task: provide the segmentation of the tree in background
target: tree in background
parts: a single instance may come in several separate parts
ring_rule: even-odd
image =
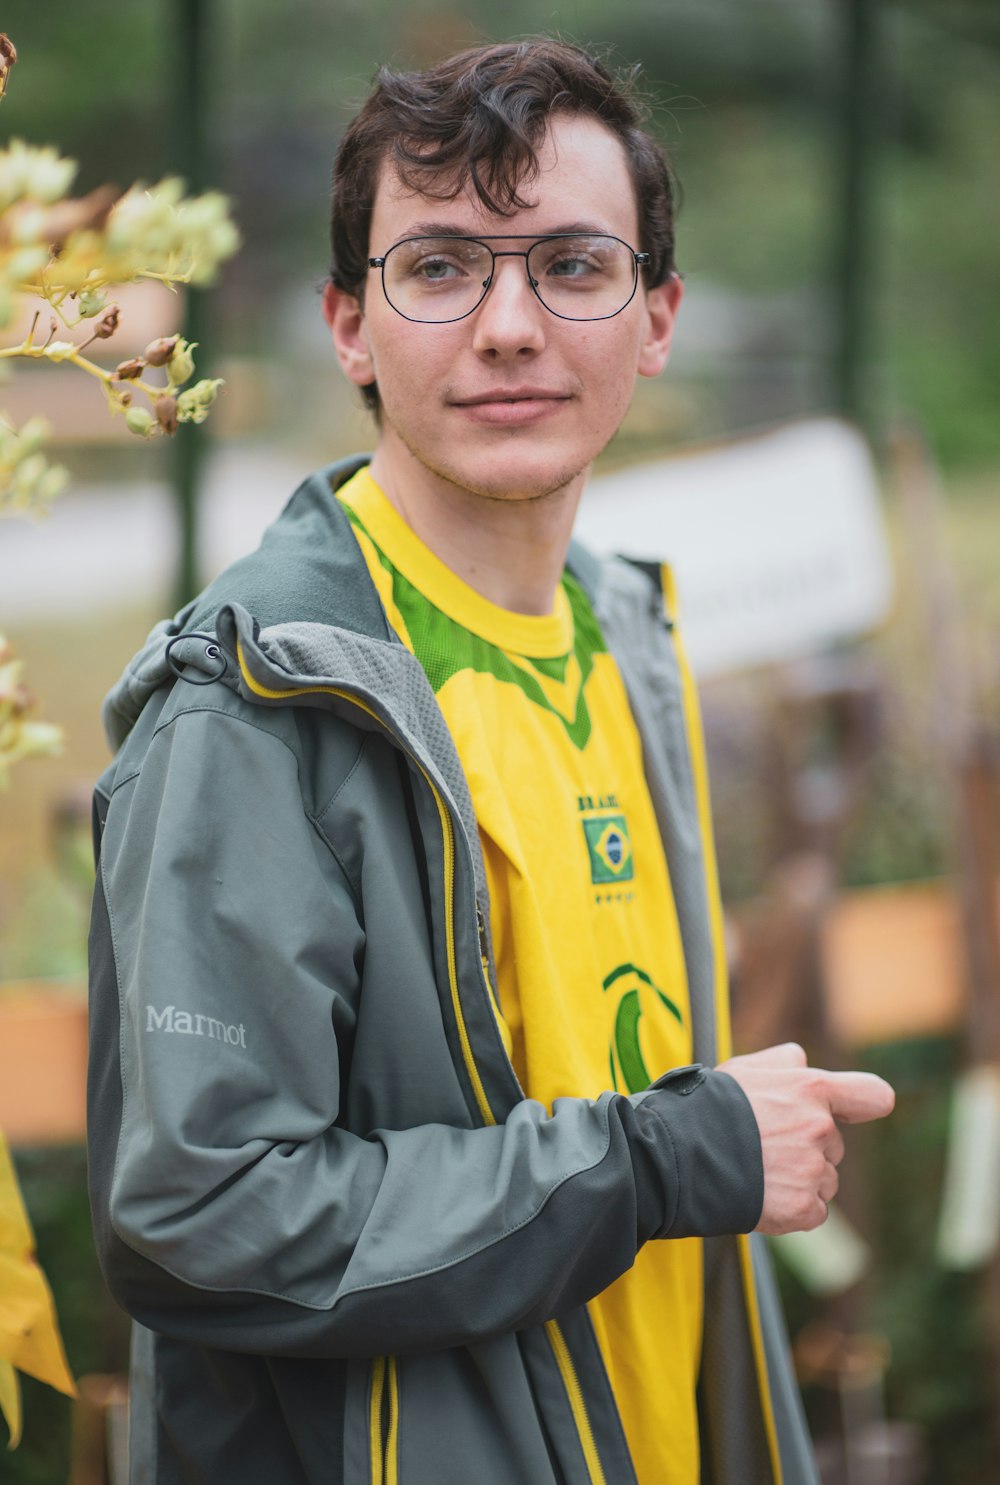
[[[224,197],[215,191],[186,199],[182,181],[170,176],[150,189],[138,183],[122,194],[105,185],[78,199],[69,194],[78,166],[51,147],[35,147],[16,139],[0,150],[0,334],[9,325],[24,300],[39,303],[22,341],[0,348],[0,371],[19,358],[73,366],[101,383],[110,415],[123,416],[131,433],[144,438],[173,434],[180,424],[204,422],[223,382],[219,379],[195,380],[194,346],[176,334],[156,339],[139,355],[107,370],[85,355],[89,347],[113,336],[122,314],[110,295],[115,287],[144,280],[200,286],[212,281],[220,263],[236,252],[240,242]],[[49,462],[44,449],[50,430],[45,420],[36,416],[16,430],[0,411],[0,517],[43,512],[69,481],[66,469]],[[34,718],[35,702],[22,680],[23,667],[0,632],[0,788],[6,784],[11,766],[25,758],[53,752],[61,745],[60,728]],[[0,32],[0,100],[17,57],[11,40]]]

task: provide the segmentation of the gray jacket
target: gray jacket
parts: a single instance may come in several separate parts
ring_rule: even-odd
[[[758,1220],[763,1188],[757,1124],[737,1083],[714,1070],[720,961],[699,745],[660,591],[634,566],[570,555],[621,669],[646,751],[648,780],[671,866],[690,984],[696,1066],[671,1072],[642,1094],[559,1099],[551,1116],[520,1089],[500,1036],[485,879],[469,792],[449,733],[421,666],[391,632],[347,520],[330,491],[360,465],[355,459],[308,478],[253,555],[234,565],[172,621],[158,625],[105,704],[114,757],[94,795],[99,868],[92,929],[90,1127],[92,1203],[99,1251],[110,1290],[133,1317],[132,1485],[628,1485],[636,1480],[585,1304],[629,1267],[643,1242],[695,1234],[707,1238],[704,1351],[699,1399],[705,1485],[813,1485],[815,1477],[764,1250],[742,1237]]]

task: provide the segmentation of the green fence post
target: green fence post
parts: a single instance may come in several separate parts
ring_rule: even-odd
[[[831,202],[838,219],[835,228],[836,253],[834,293],[835,319],[832,363],[835,405],[842,414],[872,431],[875,418],[871,394],[871,369],[876,313],[875,277],[878,270],[877,246],[879,238],[873,207],[873,189],[882,112],[879,96],[878,0],[840,0],[844,30],[842,77],[837,114],[838,136],[842,141],[840,160],[841,187]]]
[[[208,167],[208,0],[177,0],[172,6],[174,29],[174,169],[185,179],[189,193],[206,190]],[[207,450],[206,429],[200,425],[185,424],[174,437],[172,447],[173,488],[181,540],[173,594],[178,607],[193,597],[200,585],[198,541],[198,506]],[[207,315],[204,290],[187,288],[183,336],[200,346],[196,353],[199,379],[211,375],[204,352]]]

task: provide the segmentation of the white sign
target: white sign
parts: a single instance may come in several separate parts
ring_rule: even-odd
[[[892,597],[891,566],[881,515],[876,474],[867,445],[857,429],[836,419],[817,419],[702,451],[633,468],[591,480],[577,519],[576,535],[594,551],[668,562],[675,573],[683,633],[694,671],[701,677],[800,658],[871,630],[886,618]]]

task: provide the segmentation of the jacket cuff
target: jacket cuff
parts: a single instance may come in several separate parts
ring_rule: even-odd
[[[739,1084],[726,1074],[697,1065],[671,1070],[636,1100],[638,1121],[643,1131],[643,1157],[635,1163],[640,1212],[646,1215],[640,1239],[735,1234],[753,1231],[761,1217],[764,1194],[762,1151],[758,1126],[750,1104]]]

